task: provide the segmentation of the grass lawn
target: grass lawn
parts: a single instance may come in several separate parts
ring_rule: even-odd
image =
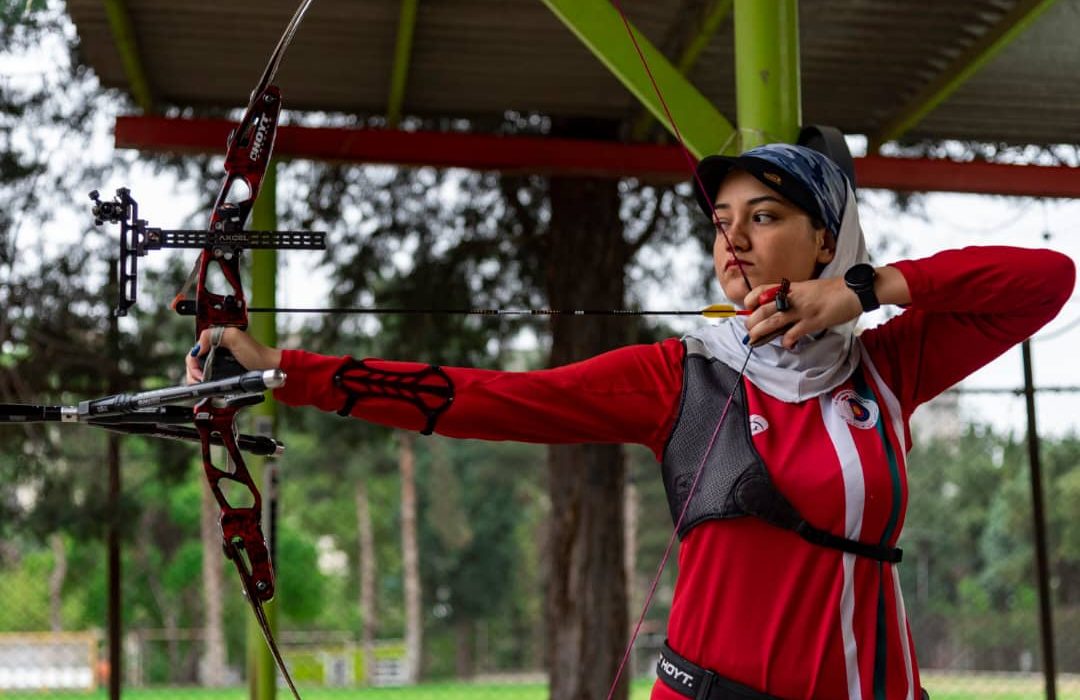
[[[923,671],[922,676],[923,685],[931,695],[931,700],[972,700],[984,698],[991,700],[1036,700],[1045,698],[1045,686],[1042,677],[1036,674],[1016,674],[970,673]],[[1080,675],[1063,674],[1059,676],[1056,688],[1058,700],[1080,700]]]

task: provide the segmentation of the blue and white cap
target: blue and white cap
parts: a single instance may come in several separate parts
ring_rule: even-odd
[[[836,163],[818,151],[802,146],[777,143],[752,148],[738,156],[710,156],[700,161],[696,171],[706,192],[694,183],[695,196],[705,215],[712,221],[714,199],[723,180],[733,167],[744,170],[825,225],[835,236],[839,236],[850,185],[848,178]]]

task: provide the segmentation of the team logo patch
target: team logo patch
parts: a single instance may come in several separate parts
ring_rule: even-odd
[[[769,423],[763,416],[756,414],[749,415],[749,422],[751,435],[757,435],[763,432],[769,428]]]
[[[860,396],[854,391],[850,389],[846,389],[837,393],[833,399],[834,407],[845,422],[857,428],[866,430],[875,428],[879,418],[880,410],[876,402],[871,399],[867,399]]]

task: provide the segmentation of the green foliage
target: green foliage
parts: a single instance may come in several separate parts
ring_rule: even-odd
[[[958,582],[957,591],[960,605],[974,612],[981,613],[989,612],[991,609],[991,601],[988,593],[973,577],[965,577]]]
[[[454,461],[445,440],[431,440],[430,458],[420,465],[418,478],[424,489],[421,509],[435,517],[426,517],[421,557],[429,563],[426,588],[433,596],[432,603],[448,620],[471,619],[500,607],[504,595],[511,590],[512,571],[519,557],[513,535],[518,522],[531,503],[519,495],[521,487],[536,477],[543,465],[543,451],[534,446],[516,445],[495,451],[480,443],[466,442],[454,451]]]
[[[1080,436],[1070,435],[1060,440],[1043,441],[1041,448],[1044,467],[1049,482],[1046,489],[1048,512],[1048,528],[1053,554],[1054,565],[1059,573],[1060,587],[1059,594],[1064,602],[1080,606],[1080,529],[1077,525],[1080,508],[1080,454]]]
[[[541,598],[537,570],[527,563],[538,561],[542,540],[536,535],[544,501],[540,481],[546,455],[541,446],[506,443],[495,446],[473,441],[458,443],[434,438],[428,441],[427,458],[418,462],[418,480],[422,485],[421,511],[425,514],[421,539],[425,601],[431,612],[429,642],[431,663],[441,659],[444,667],[428,666],[432,677],[453,674],[454,648],[472,646],[481,627],[491,658],[509,667],[527,666],[532,649],[522,643],[540,623],[539,611],[518,601]],[[439,645],[445,646],[446,654],[436,653]]]
[[[53,556],[47,551],[36,551],[24,556],[18,568],[0,570],[0,588],[10,600],[17,601],[17,607],[6,607],[0,617],[0,631],[36,631],[50,629],[48,586],[47,582],[53,567]]]
[[[0,3],[0,25],[9,25],[17,23],[28,23],[34,21],[34,13],[40,12],[46,8],[46,0],[3,0]]]
[[[283,564],[278,567],[276,581],[280,596],[280,611],[285,618],[297,623],[309,622],[317,618],[320,612],[325,609],[327,602],[325,595],[328,589],[325,576],[319,571],[317,549],[309,533],[291,526],[286,522],[278,529],[277,560]],[[345,602],[337,598],[330,604]]]
[[[162,582],[166,591],[178,597],[182,592],[191,587],[193,582],[201,582],[202,561],[203,559],[201,543],[198,539],[189,539],[182,542],[176,550],[167,565],[163,567],[161,574]]]
[[[1036,598],[1031,568],[1028,474],[1023,444],[975,427],[953,441],[919,443],[910,458],[911,502],[903,543],[907,556],[901,570],[914,632],[925,657],[946,639],[971,651],[975,664],[1013,668],[1020,650],[1037,650]],[[535,666],[539,657],[542,524],[546,515],[544,451],[536,446],[427,439],[416,442],[429,673],[436,677],[454,675],[459,643],[486,639],[484,662],[503,669]],[[393,442],[353,421],[331,419],[339,427],[318,440],[290,440],[289,463],[283,478],[278,548],[279,609],[282,629],[339,630],[359,634],[354,483],[364,477],[368,489],[378,551],[380,638],[401,635],[403,621],[399,532],[399,485]],[[188,454],[188,470],[175,484],[158,478],[154,450],[131,446],[126,457],[126,485],[143,507],[125,545],[125,619],[130,628],[161,628],[167,609],[179,614],[182,626],[201,624],[201,549],[198,544],[199,470]],[[1057,613],[1062,621],[1075,617],[1068,568],[1078,563],[1069,546],[1075,521],[1068,521],[1077,465],[1075,438],[1044,440],[1047,503],[1051,516],[1051,557],[1058,575]],[[14,542],[21,554],[0,566],[0,584],[18,604],[17,611],[0,615],[0,629],[45,629],[50,619],[47,582],[55,564],[50,549],[25,538]],[[69,575],[63,590],[65,626],[74,629],[102,626],[106,586],[103,548],[99,541],[67,538]],[[651,454],[633,450],[631,472],[640,494],[639,579],[648,580],[671,525]],[[229,659],[243,659],[247,612],[231,569],[225,570]],[[343,556],[344,566],[325,568],[319,553]],[[667,612],[663,585],[653,616],[661,623]],[[153,576],[168,597],[159,601],[146,584]],[[363,438],[352,453],[334,446],[333,440],[351,442]],[[330,463],[318,462],[324,448],[342,450]],[[1063,638],[1062,664],[1077,663]],[[163,675],[169,672],[168,661],[158,660]]]
[[[974,425],[957,438],[917,442],[909,457],[909,508],[901,544],[905,551],[905,562],[900,570],[915,638],[924,658],[947,652],[951,643],[966,650],[968,663],[978,668],[1014,669],[1023,652],[1038,658],[1037,598],[1030,470],[1025,443]],[[1077,533],[1075,484],[1080,472],[1080,450],[1075,436],[1042,440],[1043,483],[1056,615],[1067,616],[1080,604],[1080,560],[1071,546]],[[1070,639],[1071,631],[1059,626],[1060,632]]]

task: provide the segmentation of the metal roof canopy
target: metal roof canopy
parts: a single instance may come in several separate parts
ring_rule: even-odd
[[[833,124],[850,133],[866,134],[873,143],[891,138],[980,140],[1010,145],[1080,142],[1080,83],[1067,79],[1080,65],[1080,0],[907,0],[804,0],[799,6],[803,122]],[[479,117],[490,124],[507,110],[626,120],[637,136],[648,135],[654,104],[646,111],[613,75],[635,70],[632,66],[607,70],[631,45],[621,24],[611,29],[589,15],[614,11],[607,0],[542,0],[474,0],[321,0],[313,6],[284,63],[279,79],[289,108],[385,115],[391,124],[402,114]],[[157,104],[239,106],[295,3],[236,0],[227,5],[198,1],[176,5],[154,0],[69,0],[84,55],[106,85],[131,91],[147,113]],[[732,0],[621,0],[626,13],[639,32],[653,68],[687,75],[686,90],[658,76],[694,152],[716,151],[729,135],[713,127],[735,112]],[[696,130],[692,122],[711,109],[714,113]]]
[[[369,109],[395,125],[404,113],[433,114],[423,103],[430,71],[423,42],[457,48],[482,59],[490,54],[505,73],[527,80],[540,69],[528,61],[543,45],[556,47],[550,59],[571,68],[561,43],[575,38],[563,29],[557,38],[545,32],[548,24],[561,20],[596,56],[589,56],[577,45],[570,79],[578,85],[578,75],[607,67],[611,72],[589,78],[599,90],[562,91],[567,104],[557,116],[618,116],[607,110],[616,103],[634,138],[648,137],[657,117],[668,124],[616,9],[606,0],[540,0],[552,11],[548,14],[536,0],[504,0],[498,9],[507,21],[492,25],[491,0],[457,0],[457,26],[444,26],[447,37],[437,31],[448,18],[445,0],[436,8],[411,0],[381,0],[351,5],[364,7],[370,24],[380,9],[384,34],[397,38],[385,48],[393,58],[384,65],[388,70],[382,109]],[[890,4],[886,19],[862,12],[867,6],[886,5],[880,0],[803,0],[799,22],[804,26],[801,48],[803,84],[830,83],[836,97],[829,104],[847,101],[851,111],[861,85],[882,82],[876,79],[852,84],[842,73],[822,82],[816,75],[819,34],[805,38],[806,28],[828,28],[841,52],[848,51],[858,63],[877,56],[893,31],[944,21],[970,29],[966,34],[951,35],[950,60],[936,60],[937,70],[920,81],[908,80],[908,99],[894,100],[892,112],[872,105],[851,113],[846,122],[866,121],[870,143],[907,134],[946,139],[952,132],[926,133],[925,123],[967,91],[984,95],[995,83],[979,78],[988,72],[1014,70],[1012,63],[1029,64],[1032,56],[1045,64],[1043,35],[1065,23],[1080,29],[1080,0],[966,0],[962,2]],[[287,151],[290,156],[344,161],[532,170],[550,173],[632,176],[647,180],[686,179],[684,158],[680,173],[655,172],[658,162],[641,163],[642,145],[586,144],[549,143],[547,149],[529,139],[520,142],[505,137],[490,147],[506,152],[486,160],[467,149],[460,134],[418,135],[382,131],[382,144],[368,132],[349,133],[336,129],[322,135],[307,129],[292,133]],[[105,11],[96,19],[86,13],[101,6],[88,0],[71,0],[71,12],[78,22],[85,52],[107,83],[128,87],[146,112],[151,112],[156,102],[194,99],[201,103],[226,99],[220,86],[236,74],[223,72],[218,52],[183,57],[192,68],[181,77],[158,65],[157,42],[153,56],[142,55],[136,27],[162,14],[161,20],[187,28],[198,16],[208,20],[215,7],[193,8],[180,17],[156,7],[157,0],[105,0]],[[650,6],[650,15],[639,0],[622,0],[629,18],[642,17],[642,24],[656,24],[658,16],[667,19],[667,52],[659,51],[643,34],[636,35],[683,135],[695,155],[739,149],[733,126],[688,79],[725,37],[732,39],[732,0],[683,0],[680,14]],[[1018,195],[1075,197],[1080,190],[1080,169],[1027,167],[1012,174],[1010,166],[973,163],[963,167],[946,160],[870,159],[858,164],[860,185],[905,190],[940,190]],[[341,0],[326,0],[323,16],[315,3],[282,69],[287,104],[304,106],[312,99],[327,99],[326,88],[340,84],[346,69],[336,71],[328,86],[296,80],[295,73],[315,69],[305,48],[326,38],[328,16],[342,11]],[[165,129],[155,120],[139,127],[126,118],[117,128],[117,146],[150,150],[220,152],[223,140],[209,141],[206,124],[174,119]],[[523,62],[509,62],[503,53],[487,53],[504,35],[509,39],[521,31],[514,17],[539,24],[531,34],[541,46],[518,51]],[[1067,99],[1053,141],[1069,142],[1080,136],[1080,94],[1062,96]],[[519,96],[520,82],[502,80],[496,87],[480,86],[488,103],[493,93],[508,91],[509,101],[498,111],[545,104],[541,93],[526,101]],[[183,89],[151,91],[150,84],[173,84],[200,70],[212,72],[216,79],[205,82],[201,93],[188,94]],[[279,27],[268,20],[258,22],[260,36],[234,46],[272,45]],[[497,34],[485,44],[477,37],[455,41],[455,35],[477,25]],[[1055,70],[1043,75],[1067,72],[1069,64],[1080,66],[1080,53],[1070,46]],[[614,84],[618,97],[605,98],[602,110],[592,100],[613,84],[614,75],[631,93]],[[495,112],[477,113],[464,93],[453,114],[495,116]],[[881,35],[871,45],[853,43],[849,33],[864,37],[873,28]],[[262,60],[257,51],[223,54],[236,61]],[[1029,107],[1021,112],[1045,129],[1045,114]],[[937,53],[917,45],[906,52],[929,60]],[[238,84],[223,104],[234,103],[247,92]],[[1001,129],[1020,131],[995,107]],[[731,55],[710,67],[733,72]],[[292,9],[290,2],[265,11],[286,16]],[[359,40],[371,34],[368,23],[355,30]],[[180,29],[174,43],[185,45],[192,40]],[[812,100],[805,123],[829,121],[814,118]],[[1064,81],[1066,92],[1080,93],[1074,81]],[[441,63],[469,64],[456,54]],[[970,138],[987,138],[989,133],[977,127]],[[1039,141],[1036,137],[1003,142],[1017,144]],[[1023,83],[1031,90],[1039,91],[1039,80]],[[143,30],[150,36],[159,29],[155,24]],[[1025,98],[1014,94],[1013,104],[1024,104]],[[707,86],[712,72],[696,81]],[[808,14],[808,6],[826,19]],[[305,63],[289,72],[290,63]],[[989,123],[972,117],[973,125]],[[756,115],[768,114],[759,104]],[[347,145],[333,148],[335,139]],[[420,75],[413,64],[425,66]]]

